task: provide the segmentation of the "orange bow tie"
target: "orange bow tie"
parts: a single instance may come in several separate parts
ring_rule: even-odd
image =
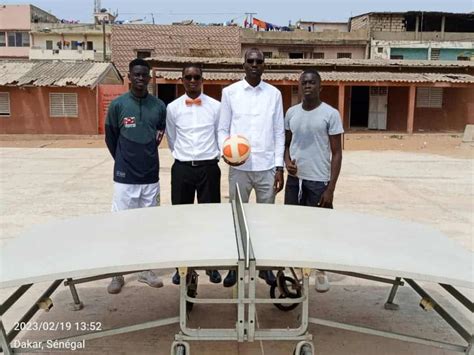
[[[199,106],[202,104],[202,100],[199,98],[193,99],[189,99],[189,98],[185,100],[186,107],[187,105],[188,107],[194,105],[192,104]]]

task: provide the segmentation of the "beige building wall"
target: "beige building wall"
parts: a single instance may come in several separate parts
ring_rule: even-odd
[[[30,32],[31,20],[30,5],[0,5],[0,32],[2,32],[5,39],[5,46],[0,46],[0,58],[22,58],[20,57],[28,58],[29,51],[29,47],[8,47],[8,31],[15,32]]]
[[[31,27],[31,18],[30,5],[0,5],[0,30],[22,30],[29,31]]]

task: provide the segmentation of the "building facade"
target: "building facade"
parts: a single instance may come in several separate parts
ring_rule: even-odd
[[[29,59],[34,60],[72,60],[109,61],[111,57],[111,24],[78,24],[56,23],[40,23],[31,25],[31,47],[29,53]]]
[[[350,19],[350,31],[366,29],[370,42],[370,58],[377,59],[439,60],[474,60],[474,14],[469,13],[419,12],[407,12],[403,13],[369,13],[356,16]]]
[[[328,29],[320,31],[296,30],[290,32],[268,31],[256,31],[252,29],[241,29],[241,38],[242,54],[248,49],[253,47],[257,47],[262,50],[266,58],[314,59],[335,59],[339,58],[354,59],[365,59],[368,46],[367,31],[364,29],[352,32],[342,31],[335,29]]]
[[[121,77],[112,63],[94,63],[90,62],[70,63],[61,62],[5,61],[0,63],[0,134],[96,134],[103,133],[103,125],[106,108],[111,99],[124,91]]]
[[[303,69],[307,67],[315,68],[320,72],[322,79],[321,99],[339,110],[346,130],[372,130],[402,132],[421,132],[462,131],[466,124],[474,124],[474,63],[458,61],[435,62],[431,61],[375,60],[311,60],[267,59],[266,68],[263,78],[281,91],[285,110],[301,101],[298,89],[298,80]],[[204,92],[220,101],[222,88],[244,77],[241,58],[192,58],[193,60],[203,64]],[[189,62],[191,58],[158,58],[148,59],[153,68],[153,90],[156,95],[168,103],[184,93],[180,81],[182,64]]]
[[[32,24],[52,22],[58,22],[57,18],[47,12],[32,5],[0,5],[0,59],[28,59],[31,42],[30,33]]]

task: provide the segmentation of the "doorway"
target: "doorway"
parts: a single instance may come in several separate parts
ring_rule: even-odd
[[[365,86],[353,86],[352,89],[351,99],[350,114],[350,128],[368,128],[369,102],[369,87]]]
[[[170,103],[176,99],[176,84],[157,84],[157,88],[158,98],[159,98],[164,102],[166,106]]]

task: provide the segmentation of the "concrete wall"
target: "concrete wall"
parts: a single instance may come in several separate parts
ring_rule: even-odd
[[[320,32],[328,30],[333,30],[341,32],[348,32],[348,23],[338,23],[334,22],[334,23],[330,22],[324,23],[326,22],[315,22],[303,21],[299,21],[295,24],[300,27],[301,30],[305,30],[307,31],[311,30],[313,32]]]
[[[369,21],[369,15],[362,15],[364,16],[360,16],[353,18],[350,19],[350,32],[362,29],[368,29]]]
[[[385,32],[402,32],[406,31],[405,24],[405,19],[404,15],[398,14],[372,14],[369,18],[370,29],[371,33],[376,31]]]
[[[55,16],[33,5],[32,4],[30,8],[31,12],[31,22],[34,23],[53,22],[57,22],[58,20]]]
[[[27,60],[29,56],[29,47],[0,47],[0,58],[3,59],[7,58],[12,59],[18,59],[23,58]]]
[[[403,41],[444,41],[467,42],[474,42],[474,33],[462,32],[417,32],[413,31],[405,32],[386,32],[376,31],[371,33],[371,37],[374,39],[381,40],[396,41],[394,40]]]
[[[421,130],[428,131],[451,130],[462,131],[467,123],[473,121],[474,113],[474,88],[443,88],[443,108],[415,108],[414,131]]]
[[[429,59],[428,56],[428,49],[426,48],[391,48],[390,50],[390,54],[391,56],[396,55],[403,55],[403,59],[408,60],[425,60]]]
[[[103,60],[103,39],[101,31],[85,31],[82,33],[74,33],[74,28],[70,32],[66,31],[62,34],[56,32],[48,33],[40,33],[36,32],[31,34],[31,49],[29,52],[29,58],[32,59],[51,60],[55,59],[60,60]],[[86,46],[80,51],[71,49],[71,45],[67,48],[63,48],[57,53],[46,49],[46,41],[52,41],[54,50],[58,50],[57,43],[67,41],[71,43],[73,41],[84,42],[93,41],[93,50],[89,51],[85,50]],[[110,34],[106,34],[106,52],[109,58],[111,54],[110,39]],[[33,26],[37,32],[46,25],[56,25],[54,24],[38,24]],[[86,25],[92,28],[95,27],[92,25]]]
[[[346,45],[331,45],[303,46],[287,46],[265,45],[258,45],[258,48],[262,50],[262,52],[272,52],[272,58],[289,58],[289,53],[303,53],[305,59],[309,59],[313,58],[313,53],[324,53],[324,59],[337,59],[337,53],[351,53],[353,59],[365,59],[365,45],[350,46]],[[242,53],[245,53],[246,50],[256,46],[254,45],[242,45]]]
[[[11,31],[29,32],[31,26],[30,5],[0,5],[0,32]],[[8,47],[8,33],[5,33],[5,37],[6,47],[0,47],[0,58],[28,58],[29,47]]]
[[[404,15],[398,14],[391,14],[388,13],[384,14],[370,14],[359,16],[350,20],[351,24],[351,31],[360,29],[364,28],[369,29],[371,34],[376,31],[385,32],[401,32],[405,31],[405,21]]]
[[[364,44],[367,40],[367,31],[363,29],[355,31],[347,32],[333,31],[311,32],[299,30],[289,32],[267,31],[256,31],[249,29],[241,29],[241,44],[252,44],[255,46],[266,44],[285,45],[294,45],[299,44],[303,45],[316,44]],[[351,41],[356,41],[356,43],[351,43]]]
[[[457,49],[449,48],[444,48],[440,50],[440,60],[456,60],[460,56],[473,58],[470,60],[474,60],[474,49],[463,49],[455,48]]]
[[[0,5],[0,30],[22,30],[29,31],[31,27],[30,5]]]
[[[461,42],[457,41],[422,41],[424,42],[409,40],[410,41],[394,40],[393,41],[385,40],[371,39],[371,51],[370,58],[377,59],[390,59],[391,48],[395,48],[404,49],[402,48],[418,49],[422,48],[428,51],[431,49],[440,49],[440,60],[457,60],[457,55],[470,56],[474,51],[474,42],[472,41]]]
[[[72,41],[85,42],[89,41],[93,42],[93,49],[102,51],[103,47],[103,39],[101,33],[77,34],[66,34],[62,35],[54,33],[48,34],[43,34],[33,33],[32,36],[31,47],[37,48],[46,49],[46,41],[50,39],[53,43],[53,49],[58,49],[57,42],[65,41],[72,42]],[[108,37],[106,35],[106,48],[109,53],[110,50],[110,42]]]
[[[29,87],[22,89],[15,87],[0,87],[0,92],[10,92],[11,117],[0,116],[0,134],[98,134],[98,127],[96,90],[91,90],[88,88],[47,88]],[[49,92],[74,93],[78,93],[78,117],[71,118],[50,117],[49,106]]]

